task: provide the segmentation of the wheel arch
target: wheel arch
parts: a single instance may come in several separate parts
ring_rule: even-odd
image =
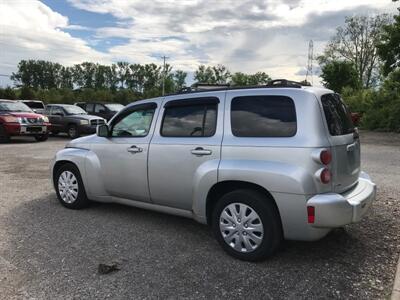
[[[230,192],[237,190],[244,189],[248,189],[257,191],[266,196],[267,201],[271,201],[275,208],[279,216],[282,229],[282,221],[279,209],[274,198],[270,192],[265,188],[255,183],[245,181],[235,180],[227,180],[225,181],[218,182],[211,187],[207,195],[206,206],[206,216],[207,224],[211,224],[211,218],[213,209],[218,200],[224,195]]]
[[[63,166],[67,164],[71,164],[73,165],[81,172],[78,165],[73,162],[74,161],[66,160],[58,160],[60,161],[56,161],[53,167],[52,172],[52,180],[54,185],[55,183],[55,179],[57,171]]]

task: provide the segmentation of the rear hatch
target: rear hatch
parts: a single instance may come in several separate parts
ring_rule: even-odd
[[[343,102],[338,94],[326,94],[321,97],[321,100],[327,125],[329,132],[329,138],[331,146],[332,156],[331,170],[333,177],[333,188],[334,192],[340,193],[347,190],[357,183],[360,171],[360,144],[358,134],[353,124],[349,110]]]

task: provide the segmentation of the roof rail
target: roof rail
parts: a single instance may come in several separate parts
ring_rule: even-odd
[[[308,83],[299,82],[283,79],[270,80],[266,85],[246,86],[232,86],[229,84],[216,84],[198,83],[194,84],[190,87],[183,88],[176,93],[169,94],[169,95],[189,93],[203,92],[212,91],[231,90],[246,89],[271,88],[301,88],[304,86],[310,86],[310,84]]]

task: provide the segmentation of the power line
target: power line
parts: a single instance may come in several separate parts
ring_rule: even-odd
[[[166,69],[166,59],[170,58],[168,57],[164,55],[165,56],[160,57],[163,59],[163,74],[162,89],[162,94],[164,97],[165,93],[165,85]]]
[[[0,75],[2,77],[11,77],[11,75],[1,74]]]

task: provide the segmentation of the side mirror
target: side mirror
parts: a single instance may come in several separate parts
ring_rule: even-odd
[[[96,132],[97,136],[102,137],[109,137],[109,130],[108,125],[104,124],[100,125],[98,125],[96,129]]]

